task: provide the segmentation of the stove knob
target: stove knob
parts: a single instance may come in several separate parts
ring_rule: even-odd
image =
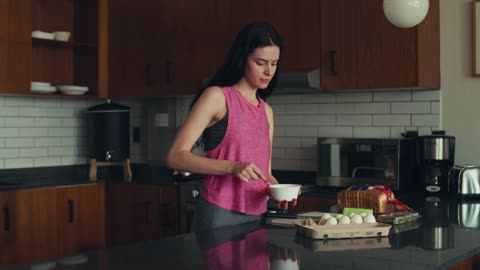
[[[192,196],[193,198],[197,198],[200,194],[200,193],[197,189],[193,189],[192,192]]]

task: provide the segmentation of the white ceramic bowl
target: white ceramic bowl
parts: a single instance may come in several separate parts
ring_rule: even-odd
[[[60,41],[66,41],[64,42],[68,41],[71,35],[71,33],[66,31],[58,31],[54,32],[54,39]]]
[[[32,32],[32,37],[36,38],[43,39],[53,40],[54,38],[54,33],[41,31],[39,30],[37,30]]]
[[[273,196],[273,199],[279,201],[292,201],[293,199],[297,199],[301,186],[302,185],[296,184],[273,184],[275,185],[270,185],[269,187]]]

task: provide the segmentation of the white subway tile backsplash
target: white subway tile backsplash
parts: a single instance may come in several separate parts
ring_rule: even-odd
[[[394,101],[412,101],[412,96],[411,91],[406,90],[404,91],[382,92],[374,92],[373,95],[373,101],[377,102]]]
[[[319,127],[318,130],[318,137],[331,137],[348,138],[352,138],[353,136],[353,127]]]
[[[47,148],[20,148],[20,156],[21,158],[38,157],[46,157],[47,155]]]
[[[353,131],[354,135],[354,138],[389,138],[390,136],[390,128],[386,127],[354,127]]]
[[[431,104],[431,112],[435,114],[440,114],[440,102],[434,101],[432,101]]]
[[[354,112],[354,105],[352,104],[319,104],[319,114],[350,114]]]
[[[317,164],[316,159],[311,159],[307,160],[302,160],[302,171],[311,171],[315,172],[317,169]],[[295,182],[295,179],[294,180]]]
[[[19,168],[33,167],[33,159],[5,159],[5,164],[4,168],[8,169]]]
[[[315,137],[318,135],[317,128],[315,127],[287,127],[286,130],[286,136],[289,137]]]
[[[409,115],[397,114],[387,114],[383,115],[373,115],[373,126],[410,126],[411,124],[411,116]]]
[[[390,130],[390,138],[401,138],[404,136],[400,135],[406,131],[406,128],[404,127],[391,127]]]
[[[88,98],[4,96],[0,96],[0,168],[19,168],[85,164],[89,163],[86,157],[86,108],[106,101]],[[132,107],[131,116],[131,123],[136,121],[139,126],[144,125],[143,120],[142,100],[134,100],[127,103]],[[131,144],[132,154],[131,161],[144,161],[145,151],[142,143]]]
[[[373,114],[384,113],[390,113],[391,109],[391,107],[389,103],[356,103],[358,104],[354,104],[354,113],[366,114],[369,113]]]
[[[361,92],[353,93],[355,92],[352,92],[348,93],[340,93],[336,95],[336,100],[338,103],[353,102],[357,103],[358,102],[372,102],[373,100],[372,96],[373,96],[372,92]]]
[[[298,104],[302,103],[302,96],[300,95],[272,95],[267,99],[267,103],[272,104],[292,104],[296,103]]]
[[[47,115],[48,110],[47,108],[31,107],[24,107],[26,108],[21,108],[21,110],[19,112],[19,116],[24,117],[46,117]]]
[[[40,128],[20,128],[20,137],[35,137],[48,136],[48,128],[38,127]]]
[[[43,157],[41,158],[36,158],[32,161],[34,161],[34,167],[42,167],[57,166],[61,164],[62,162],[62,158],[60,157]]]
[[[47,116],[50,117],[75,117],[75,110],[70,108],[49,108],[47,111]]]
[[[25,107],[27,106],[30,107],[34,105],[34,99],[33,97],[29,97],[9,96],[4,96],[5,100],[4,105],[6,106]]]
[[[319,105],[317,104],[286,104],[286,110],[285,112],[289,114],[317,114]]]
[[[412,100],[415,101],[439,101],[440,99],[440,91],[436,90],[429,90],[427,91],[413,91],[412,94]]]
[[[300,148],[301,146],[301,138],[285,137],[275,137],[273,140],[273,147],[276,148],[282,148],[280,147],[289,148]]]
[[[319,104],[326,103],[335,103],[336,99],[336,95],[334,94],[308,94],[302,96],[302,102],[305,103],[315,103]]]
[[[279,127],[275,126],[274,129],[274,137],[276,137],[285,136],[286,132],[286,128],[284,127]]]
[[[274,113],[274,115],[281,114],[285,114],[286,112],[286,105],[284,104],[268,104],[271,106]]]
[[[272,158],[275,159],[284,159],[286,157],[285,154],[285,149],[281,148],[273,148],[272,151]]]
[[[18,137],[19,133],[20,135],[20,130],[17,128],[0,128],[0,137],[5,137],[3,138],[10,137]]]
[[[335,115],[302,115],[304,116],[300,116],[301,121],[297,122],[301,125],[306,126],[330,126],[335,125],[335,119],[336,121]]]
[[[15,148],[28,147],[32,147],[34,146],[34,142],[33,138],[6,138],[5,141],[5,147],[8,148]]]
[[[2,149],[0,152],[0,159],[17,158],[20,156],[19,151],[19,149],[15,148],[5,148],[7,149]]]
[[[425,114],[427,115],[413,115],[412,118],[412,125],[415,126],[428,126],[433,127],[438,126],[439,120],[439,115],[433,114],[429,115]]]
[[[337,115],[336,120],[337,126],[371,126],[372,124],[372,116],[370,115]]]
[[[302,124],[302,116],[300,115],[279,115],[275,117],[274,120],[275,125],[282,126],[298,126]]]
[[[63,128],[48,128],[48,136],[65,137],[70,137],[74,136],[75,133],[74,128],[70,128],[66,127],[65,128],[61,127]]]
[[[431,109],[430,102],[394,102],[391,109],[393,114],[394,113],[406,113],[413,114],[426,113],[430,113]]]
[[[301,147],[303,148],[316,149],[317,142],[317,138],[319,137],[307,138],[309,137],[303,137],[301,141]]]
[[[4,126],[7,127],[29,127],[33,126],[34,120],[33,118],[25,118],[11,117],[8,117],[4,118]]]
[[[42,117],[40,118],[35,118],[34,126],[37,127],[61,127],[62,125],[62,119],[60,118],[52,118]]]
[[[19,116],[20,109],[18,108],[20,107],[7,107],[4,106],[0,107],[0,116]]]

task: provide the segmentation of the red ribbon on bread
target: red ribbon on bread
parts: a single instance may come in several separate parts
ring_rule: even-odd
[[[399,211],[405,211],[409,212],[413,210],[412,209],[403,203],[396,199],[394,197],[393,193],[388,187],[376,185],[377,186],[370,186],[369,189],[373,189],[381,191],[386,195],[387,199],[388,202],[393,204],[394,205],[396,210]]]

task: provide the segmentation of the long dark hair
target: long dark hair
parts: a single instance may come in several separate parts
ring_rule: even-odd
[[[208,82],[194,98],[190,107],[191,108],[207,88],[211,86],[217,86],[221,87],[233,85],[240,81],[245,72],[248,56],[257,48],[275,45],[279,47],[281,56],[283,44],[279,34],[271,23],[263,22],[255,22],[247,25],[239,32],[222,65]],[[266,100],[276,87],[280,64],[281,61],[279,59],[275,73],[267,87],[257,92],[259,97]],[[205,131],[195,144],[205,150]]]
[[[255,22],[247,25],[239,32],[232,46],[226,56],[225,61],[201,91],[199,91],[192,102],[191,108],[205,90],[207,88],[211,86],[217,86],[221,87],[233,85],[240,81],[240,80],[244,74],[248,57],[255,49],[268,46],[275,45],[280,48],[280,56],[282,51],[283,43],[279,34],[271,23],[264,22]],[[267,87],[258,92],[259,97],[265,100],[272,93],[276,86],[281,61],[279,59],[275,73]]]

